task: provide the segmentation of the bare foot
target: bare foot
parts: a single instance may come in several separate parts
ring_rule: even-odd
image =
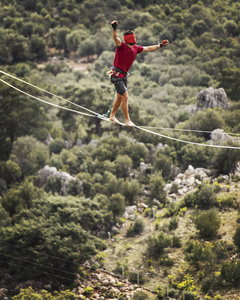
[[[109,120],[115,122],[116,124],[120,124],[120,123],[117,118],[116,120],[116,117],[112,117],[110,116]]]
[[[136,125],[130,120],[127,121],[126,119],[125,124],[125,125],[131,127],[135,127]]]

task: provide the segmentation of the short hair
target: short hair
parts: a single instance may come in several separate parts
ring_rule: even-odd
[[[132,30],[126,30],[123,35],[126,36],[124,35],[129,35],[134,33],[134,31]]]

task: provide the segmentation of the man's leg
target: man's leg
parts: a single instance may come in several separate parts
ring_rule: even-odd
[[[125,123],[126,125],[131,127],[135,127],[135,125],[130,119],[128,111],[128,92],[126,91],[121,97],[122,109],[125,119]]]
[[[117,111],[121,104],[121,96],[118,92],[117,94],[117,97],[113,104],[112,111],[111,109],[110,118],[109,116],[110,121],[115,121],[113,122],[118,123],[120,122],[116,119],[115,115]]]

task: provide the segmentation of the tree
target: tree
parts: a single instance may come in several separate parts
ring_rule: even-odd
[[[207,27],[207,26],[205,22],[203,21],[205,20],[197,20],[197,22],[196,20],[192,26],[192,34],[195,38],[195,36],[199,36],[203,34],[205,31],[206,33]]]
[[[127,178],[132,167],[132,159],[126,155],[118,155],[116,158],[115,162],[116,166],[116,173],[118,177],[120,177]]]
[[[26,61],[28,57],[28,52],[27,39],[10,29],[5,30],[1,28],[0,31],[0,41],[2,46],[0,50],[0,61],[4,63],[14,63],[22,61]]]
[[[203,167],[206,165],[208,157],[207,149],[206,148],[208,147],[201,147],[194,145],[189,144],[184,146],[183,146],[181,150],[183,166],[184,170],[185,169],[190,165],[192,165],[194,168]]]
[[[150,194],[151,200],[155,199],[155,198],[161,202],[163,204],[165,204],[166,198],[166,193],[164,190],[164,182],[161,173],[154,173],[156,174],[152,174],[150,178]]]
[[[56,48],[64,50],[64,56],[68,56],[69,52],[69,51],[67,43],[67,36],[70,32],[70,29],[66,27],[63,27],[57,30],[56,40]]]
[[[10,216],[12,216],[17,213],[19,213],[23,208],[28,209],[32,207],[32,201],[36,199],[41,199],[44,195],[44,194],[43,190],[36,187],[33,184],[29,179],[25,179],[19,186],[15,187],[13,187],[3,196],[2,201],[2,205],[7,212],[8,212]]]
[[[79,48],[79,55],[82,57],[86,56],[88,57],[88,61],[90,60],[90,56],[91,56],[95,54],[96,54],[96,47],[95,42],[93,38],[88,38],[82,42]]]
[[[199,212],[195,219],[195,221],[196,229],[199,230],[199,235],[200,233],[201,238],[208,239],[212,239],[216,237],[217,233],[221,223],[220,219],[216,211],[212,209],[211,210],[203,211]]]
[[[228,21],[224,24],[224,28],[225,28],[228,34],[234,37],[238,35],[239,32],[238,31],[237,25],[234,21],[230,20]]]
[[[50,196],[43,195],[42,197],[34,197],[28,210],[23,207],[18,213],[14,215],[14,222],[6,226],[0,226],[0,238],[2,243],[0,245],[1,259],[10,264],[13,277],[25,280],[29,278],[33,279],[43,274],[53,275],[56,280],[70,282],[74,279],[80,263],[91,258],[91,256],[96,254],[98,250],[105,250],[106,246],[104,242],[91,234],[91,232],[104,225],[104,220],[109,211],[102,210],[96,202],[70,196],[66,197]],[[18,192],[19,200],[23,199],[23,195]],[[0,266],[6,269],[6,264],[0,263]],[[13,199],[18,200],[14,197]]]
[[[39,37],[36,35],[32,35],[30,42],[29,49],[33,60],[46,60],[47,58],[46,44],[45,40],[41,37]]]
[[[124,213],[125,207],[125,203],[124,198],[121,194],[117,193],[118,194],[114,194],[110,197],[110,201],[109,208],[112,212],[114,217],[115,220],[117,218],[115,217],[122,215]]]
[[[68,46],[69,51],[73,51],[75,54],[78,49],[82,41],[83,41],[88,37],[88,33],[86,28],[80,28],[82,29],[78,29],[74,30],[68,34],[67,35],[66,39],[67,43],[67,48]]]
[[[39,104],[39,103],[35,101],[31,101],[21,94],[16,91],[5,85],[1,85],[0,90],[0,142],[1,146],[0,151],[0,159],[7,159],[11,151],[12,145],[16,138],[23,135],[32,134],[36,137],[43,139],[45,139],[47,134],[47,130],[50,129],[50,123],[48,123],[48,118],[45,112]],[[23,84],[18,84],[18,88],[28,91],[27,87],[21,88]],[[11,80],[6,80],[11,84],[15,85],[15,83]]]
[[[154,163],[154,168],[157,170],[161,171],[162,176],[167,180],[169,178],[171,170],[171,168],[173,164],[173,160],[168,154],[168,156],[162,153],[158,153],[156,156]]]
[[[19,137],[13,144],[13,146],[10,159],[15,162],[20,166],[22,173],[23,176],[30,175],[32,175],[46,164],[49,158],[49,152],[48,147],[44,144],[36,140],[34,137],[30,136],[26,136],[24,137]]]
[[[196,115],[190,117],[189,121],[190,125],[190,129],[206,131],[213,131],[213,130],[218,128],[222,128],[224,124],[221,114],[221,111],[212,109],[208,108],[210,109],[208,109],[204,111],[198,111]],[[207,139],[209,139],[210,135],[209,133],[203,133],[202,136]]]
[[[121,190],[122,190],[122,194],[123,194],[126,200],[126,203],[128,203],[128,205],[133,205],[136,200],[137,200],[137,196],[139,195],[140,191],[140,186],[137,180],[125,180],[127,181],[123,182]]]
[[[216,175],[224,174],[228,174],[233,172],[237,169],[238,163],[240,159],[240,153],[238,149],[226,149],[222,148],[214,151],[213,150],[211,151],[212,155],[211,161],[213,168],[215,171]],[[228,143],[228,145],[237,147],[240,145],[236,143],[234,146],[234,143]]]
[[[219,87],[223,87],[225,90],[229,98],[233,100],[234,101],[239,101],[240,99],[239,94],[240,96],[240,68],[239,68],[236,66],[233,67],[223,68],[219,82]]]
[[[216,197],[213,186],[210,185],[203,182],[199,188],[195,193],[196,198],[195,199],[195,203],[199,209],[207,210],[208,209],[213,207],[217,202]]]
[[[149,258],[158,259],[164,252],[164,250],[165,248],[170,246],[171,244],[170,238],[162,232],[155,236],[149,236],[147,240],[147,255]]]
[[[8,186],[18,181],[20,181],[22,174],[21,169],[18,164],[10,160],[9,160],[5,162],[0,162],[0,178],[4,179],[6,182]]]

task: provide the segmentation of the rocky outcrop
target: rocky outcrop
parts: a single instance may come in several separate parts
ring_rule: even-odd
[[[131,299],[134,294],[139,291],[144,289],[140,286],[129,283],[128,279],[124,279],[114,274],[101,270],[96,270],[95,272],[91,272],[88,277],[81,277],[79,276],[76,282],[79,285],[72,291],[78,295],[79,299],[97,299],[101,300],[108,299]],[[88,295],[87,291],[90,291]]]
[[[227,99],[227,96],[223,88],[215,89],[215,90],[211,87],[209,88],[208,88],[199,92],[197,96],[197,104],[196,109],[199,110],[204,110],[208,108],[212,108],[219,107],[223,109],[227,109],[230,105],[230,104]]]
[[[165,185],[164,189],[169,197],[173,199],[177,199],[177,198],[195,190],[199,185],[201,185],[202,181],[209,181],[211,180],[210,175],[210,171],[209,169],[199,168],[194,169],[193,166],[189,165],[187,170],[183,173],[178,174],[173,182]],[[174,193],[172,192],[173,190],[173,185],[175,185]]]
[[[219,144],[217,145],[223,144],[227,142],[232,142],[239,143],[240,145],[240,138],[235,137],[228,135],[230,134],[225,133],[223,129],[216,129],[212,131],[211,136],[210,134],[211,140],[209,142],[213,144]]]
[[[48,178],[58,178],[60,182],[59,194],[63,196],[66,196],[67,194],[69,183],[74,181],[80,193],[82,186],[82,182],[74,177],[67,173],[62,171],[58,171],[55,167],[51,167],[47,165],[39,171],[38,176],[38,182],[40,186],[42,186],[47,182]]]
[[[125,208],[125,213],[124,211],[123,217],[128,220],[134,221],[136,217],[136,216],[137,211],[138,213],[142,213],[147,207],[148,209],[148,205],[147,205],[144,203],[141,202],[136,205],[128,206]]]

